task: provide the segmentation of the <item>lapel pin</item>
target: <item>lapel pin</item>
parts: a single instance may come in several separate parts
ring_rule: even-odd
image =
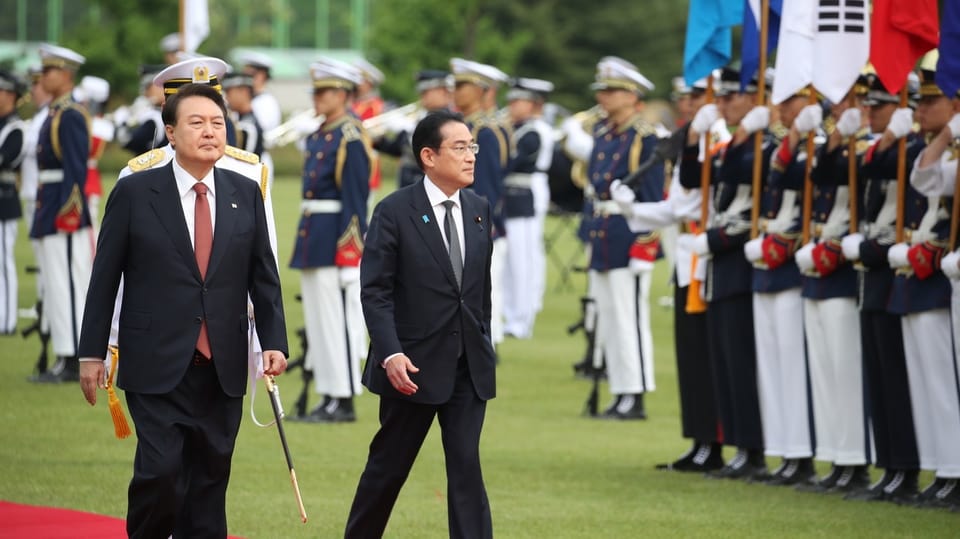
[[[482,222],[482,218],[480,216],[476,216],[475,218],[475,222],[479,224],[480,223]]]
[[[429,223],[429,219],[427,215],[425,214],[421,216],[424,223]]]
[[[238,207],[236,203],[231,203],[231,207],[234,209],[236,209]]]

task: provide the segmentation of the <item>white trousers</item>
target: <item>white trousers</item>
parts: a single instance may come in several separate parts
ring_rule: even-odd
[[[365,346],[365,329],[362,323],[362,311],[360,305],[360,286],[357,281],[344,288],[340,286],[337,267],[331,267],[306,269],[301,272],[301,289],[307,345],[305,364],[314,374],[315,389],[317,393],[335,398],[348,398],[362,393],[360,365],[361,348]]]
[[[816,458],[840,466],[867,465],[861,341],[859,312],[854,298],[832,298],[823,300],[803,299],[804,325],[806,331],[813,404],[813,413],[817,443]]]
[[[543,298],[546,289],[547,263],[544,239],[545,222],[550,204],[550,190],[546,174],[533,174],[531,189],[533,193],[534,205],[533,236],[536,240],[535,247],[530,253],[530,270],[534,291],[534,306],[535,312],[539,312],[543,305]]]
[[[644,393],[655,389],[652,333],[650,327],[649,292],[651,281],[651,272],[634,273],[628,267],[601,272],[594,272],[592,282],[597,312],[597,348],[601,350],[607,362],[607,372],[611,394],[616,395]]]
[[[538,248],[542,251],[542,236],[537,237],[536,216],[527,218],[512,218],[506,220],[507,242],[508,248],[503,281],[504,285],[504,294],[503,311],[505,332],[519,338],[531,338],[537,310],[537,301],[538,285],[534,272],[534,253]]]
[[[91,273],[94,244],[92,229],[87,227],[70,234],[60,233],[43,237],[39,240],[42,263],[40,275],[44,281],[44,314],[49,321],[52,347],[55,356],[75,356],[78,343],[80,327]]]
[[[0,332],[5,333],[15,332],[18,318],[18,282],[15,255],[15,245],[17,234],[17,220],[0,221]]]
[[[491,264],[491,321],[490,326],[492,342],[495,346],[503,341],[505,332],[503,315],[504,303],[504,276],[509,247],[506,238],[502,237],[494,240]]]
[[[902,316],[902,323],[904,344],[914,423],[922,470],[935,470],[937,477],[950,478],[960,478],[960,398],[957,387],[958,367],[951,340],[951,328],[950,313],[947,308]]]
[[[765,449],[765,455],[789,458],[805,458],[813,456],[809,422],[801,291],[799,287],[775,293],[753,293],[753,313],[756,354],[758,392]]]

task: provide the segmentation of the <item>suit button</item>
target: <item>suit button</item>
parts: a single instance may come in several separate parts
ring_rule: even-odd
[[[202,294],[205,295],[208,293],[208,289],[205,285],[203,288],[202,286]]]
[[[456,336],[460,333],[457,331],[453,331],[449,334],[452,336]]]
[[[202,322],[202,317],[198,316],[194,319],[196,324],[201,324]]]

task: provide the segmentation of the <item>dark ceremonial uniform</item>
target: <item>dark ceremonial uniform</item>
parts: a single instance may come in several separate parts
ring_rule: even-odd
[[[306,358],[307,367],[316,373],[315,386],[317,393],[347,402],[361,391],[359,366],[361,354],[365,352],[365,335],[359,301],[359,281],[341,281],[344,270],[357,271],[363,250],[363,239],[367,229],[367,203],[372,160],[372,149],[359,121],[348,113],[333,121],[326,123],[306,139],[306,158],[303,169],[301,214],[290,267],[302,271],[301,280],[306,329],[309,345]]]
[[[130,138],[122,147],[136,155],[144,153],[155,148],[161,147],[167,143],[164,126],[162,121],[160,107],[152,107],[141,115],[141,121],[130,133]]]
[[[749,238],[752,201],[752,178],[754,147],[752,138],[738,145],[730,144],[716,156],[712,167],[713,203],[717,217],[706,232],[710,253],[706,274],[707,334],[723,443],[747,450],[762,450],[763,442],[756,378],[756,362],[751,291],[753,268],[743,255],[743,246]],[[685,147],[680,173],[683,185],[700,185],[699,145]],[[777,140],[767,134],[762,161],[766,173],[769,167],[769,157]]]
[[[893,241],[896,216],[897,144],[882,152],[874,144],[865,154],[859,177],[862,188],[860,196],[860,227],[866,239],[860,244],[860,254],[858,291],[860,310],[861,340],[869,410],[876,454],[875,465],[890,471],[917,470],[919,463],[900,316],[886,310],[891,295],[894,272],[887,262],[887,252]],[[911,135],[908,139],[908,163],[921,152],[922,140]]]
[[[611,392],[618,400],[627,395],[637,396],[655,389],[652,334],[649,328],[649,292],[652,264],[659,256],[659,233],[655,231],[632,232],[617,203],[610,199],[610,186],[613,180],[625,178],[651,156],[658,141],[655,129],[635,114],[619,125],[607,121],[598,125],[588,169],[588,178],[595,194],[592,215],[585,217],[585,228],[591,248],[590,269],[594,272],[593,281],[597,312],[597,345],[601,348],[606,359]],[[652,202],[663,200],[664,168],[656,165],[647,171],[637,190],[637,202]],[[617,409],[616,401],[609,411]]]
[[[261,157],[264,151],[264,145],[263,132],[258,122],[252,113],[239,115],[234,123],[237,130],[237,137],[238,147],[246,151]]]
[[[788,138],[784,137],[771,157],[770,171],[762,188],[760,218],[761,244],[762,257],[754,262],[753,281],[753,317],[756,348],[757,381],[763,432],[765,455],[792,459],[807,459],[812,456],[811,425],[808,403],[809,386],[807,382],[800,272],[793,258],[794,251],[799,247],[805,170],[808,157],[806,153],[806,134],[803,134],[794,150],[790,151]]]
[[[17,188],[20,166],[26,151],[25,146],[27,124],[14,112],[0,119],[0,334],[11,334],[15,332],[18,315],[18,291],[17,268],[14,248],[17,235],[17,223],[22,215],[22,208]]]
[[[66,358],[75,358],[84,301],[90,275],[94,241],[89,212],[84,194],[90,145],[89,118],[84,108],[67,95],[51,103],[49,116],[42,125],[38,140],[37,155],[39,179],[35,214],[29,237],[40,241],[44,266],[42,272],[45,288],[45,312],[50,313],[51,337],[55,355]]]
[[[475,141],[479,146],[479,152],[476,157],[474,172],[474,182],[471,187],[478,194],[486,199],[492,208],[494,225],[492,234],[494,239],[502,237],[505,231],[502,196],[504,191],[503,182],[504,172],[509,162],[509,139],[505,136],[504,132],[491,116],[481,111],[466,117],[465,121]]]

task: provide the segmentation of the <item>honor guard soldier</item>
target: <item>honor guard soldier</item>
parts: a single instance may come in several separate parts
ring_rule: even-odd
[[[888,310],[901,316],[906,360],[921,469],[934,470],[936,479],[919,494],[916,502],[930,506],[946,505],[955,506],[960,502],[960,450],[960,402],[956,382],[957,366],[953,354],[950,308],[951,284],[940,268],[940,260],[945,252],[949,234],[952,197],[940,196],[926,196],[908,185],[903,208],[903,241],[891,246],[886,256],[895,274]],[[916,116],[919,122],[921,142],[915,148],[920,148],[944,129],[953,116],[953,104],[934,82],[936,55],[934,51],[921,61],[920,82],[920,99]],[[917,153],[909,153],[908,169],[912,168]]]
[[[865,153],[858,174],[859,232],[843,236],[841,246],[844,257],[852,262],[858,273],[858,282],[863,368],[876,455],[875,464],[885,470],[882,478],[868,488],[847,494],[847,499],[864,500],[885,500],[901,503],[909,502],[917,493],[919,461],[905,355],[901,315],[887,311],[894,274],[887,261],[887,252],[893,243],[897,208],[897,139],[908,136],[908,155],[916,156],[919,152],[919,138],[911,134],[913,112],[909,109],[897,109],[898,97],[889,93],[874,72],[864,76],[868,90],[863,102],[866,108],[871,136],[875,140]]]
[[[727,66],[722,70],[717,91],[717,111],[733,134],[731,141],[717,156],[712,167],[712,210],[714,215],[705,230],[694,238],[693,251],[707,266],[705,273],[707,332],[709,355],[715,377],[716,397],[724,444],[736,447],[738,452],[715,475],[726,478],[753,478],[766,476],[758,392],[752,289],[752,265],[744,258],[743,247],[750,237],[752,198],[752,175],[754,156],[753,134],[762,130],[766,139],[760,157],[764,172],[768,171],[774,141],[766,129],[769,123],[769,110],[762,105],[756,79],[741,89],[739,70]],[[687,144],[681,164],[681,181],[685,186],[700,182],[699,144]]]
[[[40,131],[37,150],[39,172],[36,210],[29,237],[39,240],[43,268],[45,311],[49,316],[52,343],[57,362],[50,370],[35,379],[39,382],[77,381],[79,370],[76,354],[84,300],[89,281],[95,240],[84,190],[87,176],[87,161],[90,149],[89,117],[86,111],[73,100],[74,76],[86,58],[72,50],[44,43],[39,50],[43,67],[41,83],[51,96],[50,113]]]
[[[619,419],[646,419],[643,394],[655,389],[652,333],[650,329],[649,292],[653,267],[659,252],[659,234],[654,231],[631,231],[619,205],[611,198],[610,188],[613,180],[625,178],[651,156],[658,139],[654,128],[640,117],[638,103],[654,86],[633,64],[616,57],[605,57],[598,63],[595,83],[590,84],[598,103],[606,112],[607,118],[602,127],[596,131],[587,176],[596,198],[592,215],[586,218],[591,255],[589,266],[592,273],[597,313],[596,342],[606,360],[609,385],[614,400],[601,417]],[[638,202],[655,202],[663,199],[664,166],[654,166],[647,171],[640,183]]]
[[[869,145],[868,132],[862,126],[859,89],[863,85],[855,85],[841,102],[831,105],[829,117],[821,122],[823,111],[822,105],[807,105],[793,123],[801,133],[813,127],[826,129],[827,139],[817,152],[816,164],[812,170],[811,221],[803,224],[809,232],[810,241],[797,251],[795,258],[802,275],[803,316],[807,347],[817,460],[831,462],[831,474],[807,487],[818,492],[854,492],[869,487],[866,421],[863,390],[862,349],[860,338],[860,320],[857,305],[857,275],[853,265],[843,258],[841,241],[850,229],[850,208],[849,171],[851,159],[857,161]],[[814,480],[813,470],[804,466],[798,466],[798,473],[783,474],[785,483]],[[856,151],[851,156],[849,151],[851,136]]]
[[[543,241],[543,226],[550,200],[547,174],[553,154],[554,135],[552,127],[543,119],[543,106],[554,85],[548,81],[518,77],[506,96],[513,125],[513,141],[511,145],[516,150],[509,166],[510,171],[504,180],[504,209],[508,248],[504,280],[504,321],[506,334],[525,339],[532,337],[535,318],[541,306],[546,276],[546,258]]]
[[[155,148],[162,147],[167,143],[165,131],[161,115],[161,105],[164,100],[163,89],[153,84],[153,79],[166,66],[145,64],[139,67],[141,95],[137,97],[131,105],[119,108],[112,114],[117,129],[116,138],[123,148],[137,155],[144,153]]]
[[[113,141],[116,129],[113,123],[104,118],[104,112],[109,96],[110,87],[108,82],[100,77],[84,76],[77,90],[83,95],[84,99],[80,100],[91,116],[91,130],[90,155],[87,164],[87,176],[85,192],[91,217],[92,225],[96,233],[99,226],[98,213],[102,192],[102,184],[99,166],[99,161],[105,150],[107,143]]]
[[[25,88],[18,78],[8,71],[0,69],[0,335],[11,335],[15,333],[18,314],[18,289],[17,268],[14,249],[17,233],[17,224],[22,214],[20,199],[17,190],[17,182],[21,163],[26,151],[25,147],[27,124],[18,117],[16,109],[19,99],[25,93]]]
[[[699,144],[701,138],[711,137],[710,156],[720,151],[729,140],[729,133],[714,104],[705,105],[706,78],[698,81],[691,87],[681,80],[674,88],[679,114],[679,130],[673,135],[683,142],[669,158],[674,164],[667,199],[657,202],[638,202],[632,187],[615,181],[611,188],[611,196],[621,207],[632,231],[661,229],[680,225],[679,233],[675,236],[674,265],[671,269],[674,288],[674,339],[680,400],[682,435],[694,441],[689,450],[673,462],[657,465],[657,469],[696,472],[715,470],[723,466],[715,394],[707,344],[706,314],[699,286],[692,284],[694,277],[691,245],[701,217],[701,183],[682,184],[679,165],[683,146],[687,144]],[[702,161],[685,164],[698,170],[702,167]],[[698,175],[690,174],[686,179],[693,180]],[[702,107],[708,108],[703,113],[697,114]]]
[[[352,65],[362,73],[362,81],[358,86],[350,107],[356,117],[363,122],[383,114],[386,110],[386,104],[379,91],[379,87],[383,84],[385,77],[381,70],[363,58],[359,58],[353,61]],[[380,188],[381,181],[381,174],[379,157],[374,153],[370,186],[371,194]]]
[[[350,113],[348,106],[350,97],[362,80],[361,72],[349,64],[329,59],[324,59],[311,65],[315,113],[324,116],[324,124],[306,140],[306,158],[303,169],[301,215],[290,267],[301,270],[301,289],[308,346],[305,361],[306,368],[313,371],[316,391],[325,398],[310,414],[299,419],[311,422],[348,422],[356,420],[353,397],[360,394],[360,359],[363,352],[365,331],[360,304],[359,267],[366,229],[372,150],[359,120]]]
[[[380,152],[399,158],[397,187],[401,188],[415,183],[421,179],[423,175],[413,155],[411,145],[411,137],[416,124],[430,112],[449,109],[451,96],[450,73],[440,70],[422,70],[416,74],[416,89],[419,95],[418,107],[415,113],[394,119],[384,126],[384,134],[374,139],[374,148]]]
[[[223,91],[237,131],[237,139],[238,147],[261,158],[264,150],[263,132],[253,112],[252,106],[253,92],[253,80],[251,76],[241,73],[232,73],[225,75],[222,83]]]
[[[268,55],[248,50],[237,58],[238,63],[243,64],[243,72],[252,77],[253,89],[252,112],[263,132],[267,132],[281,125],[282,115],[280,106],[276,97],[266,90],[266,86],[271,77],[271,72],[273,68],[273,61]],[[268,171],[268,183],[271,189],[274,178],[274,165],[268,148],[264,148],[260,155],[261,159]]]
[[[464,116],[465,121],[479,147],[479,153],[476,158],[472,189],[488,201],[493,211],[492,233],[494,240],[494,249],[491,265],[491,338],[495,346],[502,342],[504,334],[503,319],[503,275],[507,249],[503,208],[503,175],[509,162],[511,141],[487,110],[486,96],[499,84],[507,79],[506,75],[496,67],[454,57],[450,63],[455,85],[454,94],[454,105]]]
[[[814,473],[807,383],[800,270],[792,258],[801,241],[801,220],[806,161],[815,157],[807,154],[807,138],[813,135],[809,124],[819,123],[823,111],[807,108],[808,119],[799,115],[809,101],[809,89],[803,89],[777,105],[782,128],[787,130],[771,156],[770,169],[763,177],[758,229],[761,234],[744,245],[744,254],[753,267],[753,316],[758,388],[765,455],[782,458],[782,462],[769,479],[771,483],[789,485],[808,480]]]
[[[171,65],[181,61],[179,54],[181,50],[181,41],[180,34],[176,32],[165,35],[160,41],[160,48],[164,56],[164,63],[167,65]]]
[[[953,96],[953,114],[946,126],[930,142],[922,152],[914,167],[910,182],[914,188],[929,199],[937,198],[947,200],[955,195],[958,157],[958,139],[960,130],[960,92]],[[945,250],[954,250],[942,257],[941,268],[945,276],[950,279],[952,288],[951,315],[953,339],[953,365],[957,369],[960,346],[960,293],[960,253],[955,245],[946,245]],[[960,506],[960,496],[957,489],[956,478],[942,483],[930,505],[947,506],[957,510]],[[960,400],[955,387],[950,385],[950,379],[935,378],[936,374],[924,377],[925,383],[934,382],[935,390],[943,401],[938,403],[946,412],[946,407],[954,405]],[[956,421],[950,421],[950,416],[944,416],[937,429],[941,429],[942,443],[950,441],[957,443]],[[925,94],[933,96],[936,91],[930,87],[929,71],[921,71],[921,104]],[[955,210],[957,201],[953,200],[950,219],[952,230],[956,231],[959,217]],[[950,467],[953,452],[942,467],[938,465],[937,478],[947,475],[941,470]],[[924,357],[924,361],[945,365],[945,358]],[[933,105],[939,107],[943,106],[942,102]]]

